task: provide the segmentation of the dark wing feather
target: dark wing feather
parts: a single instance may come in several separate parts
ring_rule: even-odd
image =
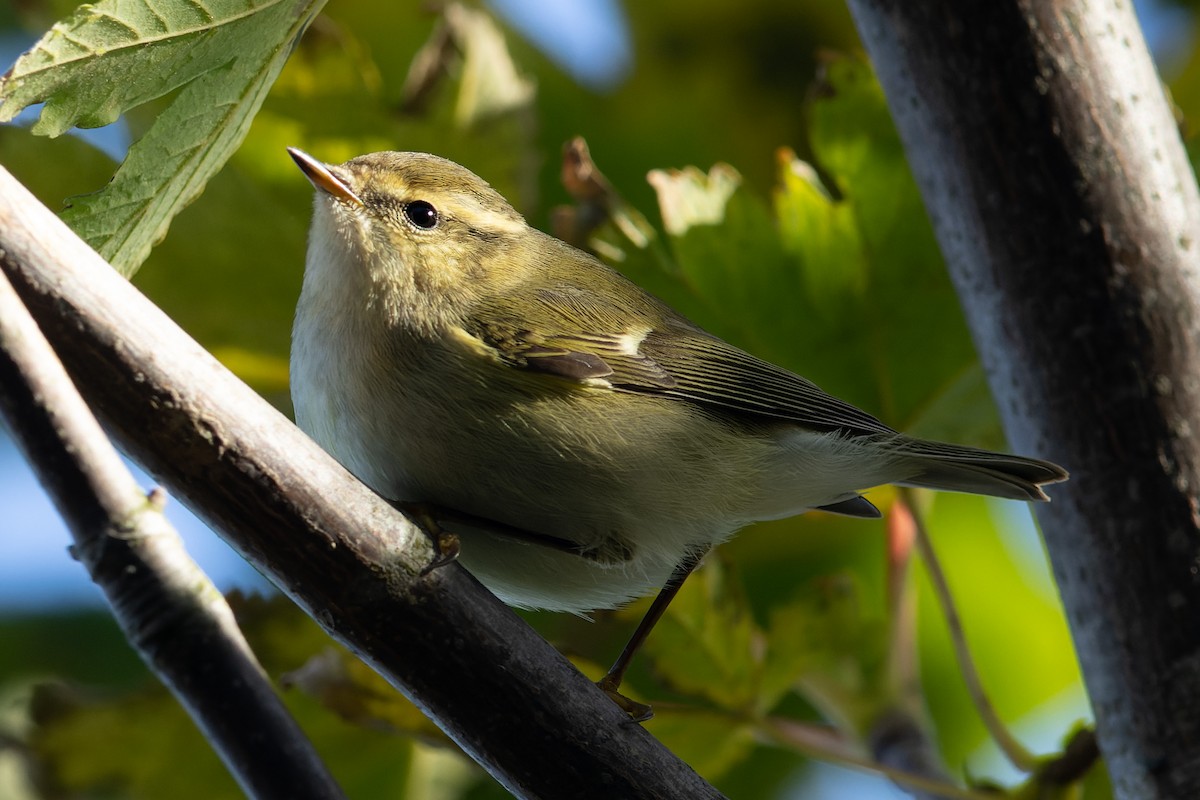
[[[509,308],[494,307],[468,325],[468,331],[493,348],[503,361],[514,367],[576,381],[600,379],[610,381],[618,374],[622,382],[651,389],[666,389],[675,386],[675,380],[652,359],[631,347],[631,313],[619,303],[598,303],[594,295],[572,286],[560,286],[556,289],[538,288],[530,301],[540,305],[545,315],[544,330],[533,331],[523,320],[512,317]],[[639,289],[634,299],[642,299]]]
[[[513,353],[524,359],[523,366],[530,370],[581,381],[591,378],[604,378],[610,376],[613,371],[609,364],[598,355],[582,350],[558,346],[536,345],[530,345]]]
[[[646,390],[664,390],[676,386],[676,380],[653,360],[638,352],[627,352],[625,341],[620,335],[595,334],[579,335],[552,335],[536,334],[530,331],[510,330],[500,334],[494,327],[472,332],[497,351],[502,360],[514,367],[576,381],[600,379],[612,385],[618,382]]]
[[[619,391],[655,395],[715,408],[755,418],[787,422],[822,430],[840,430],[859,435],[894,434],[893,430],[870,415],[830,395],[805,378],[757,358],[677,318],[666,320],[667,331],[637,331],[634,317],[618,306],[597,304],[593,297],[578,290],[553,291],[541,288],[536,299],[560,326],[560,330],[535,333],[514,323],[479,324],[472,332],[497,351],[502,360],[514,367],[579,382],[600,380]],[[592,329],[585,332],[564,332],[584,324]]]
[[[669,334],[651,332],[643,342],[640,350],[675,379],[676,386],[656,393],[720,407],[753,416],[792,422],[807,427],[831,430],[841,430],[860,435],[891,434],[896,432],[862,410],[825,392],[812,382],[787,370],[757,358],[719,339],[698,332],[682,331]],[[636,387],[620,385],[618,373],[608,379],[616,387],[636,392]]]

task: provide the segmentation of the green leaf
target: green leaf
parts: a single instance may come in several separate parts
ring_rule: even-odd
[[[268,674],[282,681],[282,698],[350,797],[416,796],[448,799],[461,797],[467,787],[480,783],[484,776],[410,702],[363,663],[336,644],[308,617],[283,596],[245,598],[235,594],[229,599],[247,640]],[[34,691],[30,705],[34,725],[26,737],[37,774],[65,796],[100,796],[193,799],[243,797],[207,741],[173,696],[146,675],[144,688],[104,696],[58,684],[43,684]],[[418,774],[416,765],[434,760],[441,775]]]
[[[662,709],[657,710],[653,719],[646,724],[647,729],[676,755],[709,781],[717,780],[731,768],[745,759],[754,747],[756,740],[753,726],[749,723],[732,720],[728,715],[695,709]]]
[[[997,419],[980,377],[967,329],[879,87],[868,65],[855,58],[830,58],[825,69],[826,87],[812,106],[812,145],[833,188],[826,188],[816,169],[787,150],[779,151],[779,182],[769,207],[727,165],[718,165],[707,175],[694,168],[650,173],[670,248],[656,275],[627,254],[646,247],[628,237],[599,250],[602,255],[619,254],[618,267],[705,327],[764,358],[792,369],[898,427],[920,426],[922,433],[935,439],[967,434],[966,443],[994,444],[999,437]],[[616,232],[611,227],[601,235],[610,240]]]
[[[0,124],[0,163],[48,207],[54,209],[60,207],[63,197],[70,193],[86,191],[108,179],[115,165],[110,157],[78,137],[70,136],[52,140],[37,139],[20,127]]]
[[[222,362],[278,407],[288,408],[288,351],[292,318],[303,272],[306,225],[312,189],[302,178],[294,184],[286,183],[299,174],[282,148],[274,150],[279,186],[263,177],[271,165],[255,166],[239,155],[211,180],[201,201],[181,213],[172,224],[172,233],[156,248],[134,279],[136,285]]]
[[[791,319],[794,300],[794,272],[781,246],[778,232],[769,207],[749,189],[741,185],[741,178],[729,165],[717,164],[706,176],[693,168],[679,171],[653,171],[649,178],[658,193],[659,210],[667,230],[672,257],[684,287],[704,304],[700,324],[768,359],[777,360],[785,348],[771,339],[771,320]]]
[[[434,742],[443,747],[455,747],[450,739],[415,706],[379,675],[360,660],[343,650],[330,647],[313,656],[299,669],[283,674],[280,679],[285,687],[298,689],[309,695],[349,724],[365,729],[401,732],[418,737],[424,742]]]
[[[102,191],[79,199],[63,218],[123,274],[131,275],[165,234],[172,218],[196,197],[245,136],[254,116],[296,42],[325,0],[268,0],[248,3],[220,0],[197,3],[167,0],[128,3],[106,0],[94,6],[82,5],[70,19],[55,25],[0,82],[0,119],[9,119],[33,102],[46,102],[33,132],[56,137],[73,125],[96,126],[113,122],[121,112],[184,87],[143,138],[135,144],[110,184]]]
[[[759,356],[788,367],[900,428],[916,426],[933,439],[967,433],[966,443],[996,444],[998,421],[982,383],[966,325],[874,74],[862,60],[844,58],[828,60],[825,90],[812,107],[812,145],[834,189],[825,187],[814,167],[781,150],[779,184],[770,207],[740,183],[737,173],[721,164],[706,175],[693,168],[650,174],[670,250],[663,258],[613,225],[600,231],[600,254],[704,327]]]
[[[307,695],[351,725],[368,730],[408,734],[429,743],[454,747],[448,738],[406,698],[374,670],[336,643],[292,602],[283,596],[246,597],[234,592],[228,599],[240,626],[268,673],[278,676],[284,688]]]
[[[63,686],[47,685],[40,688],[33,701],[37,726],[29,741],[44,779],[66,796],[90,796],[101,787],[123,786],[129,796],[224,800],[235,800],[243,795],[209,745],[179,704],[162,687],[107,702],[86,697]]]
[[[864,401],[886,421],[907,429],[938,394],[962,376],[977,360],[961,310],[879,86],[868,63],[855,57],[828,58],[825,67],[825,89],[812,106],[811,142],[818,164],[830,177],[835,194],[853,217],[858,251],[867,262],[866,289],[856,304],[843,304],[835,331],[823,340],[833,349],[839,336],[852,336],[858,343],[858,356],[842,356],[854,369],[841,373],[853,382],[855,370],[870,376],[872,398]],[[944,430],[932,418],[921,422],[927,434],[937,437],[974,426],[948,418]],[[974,405],[961,409],[941,408],[946,415],[961,414],[990,421],[987,414]]]
[[[868,616],[862,611],[858,582],[844,573],[813,582],[795,600],[772,611],[767,639],[770,643],[763,683],[765,695],[769,696],[793,685],[827,720],[844,733],[862,736],[881,712],[893,704],[892,689],[886,676],[887,627],[883,619]]]
[[[780,151],[780,183],[774,197],[780,237],[785,251],[797,259],[803,291],[823,325],[836,328],[840,317],[862,302],[868,287],[870,265],[863,248],[854,211],[848,203],[834,201],[812,166],[798,159],[788,151]]]
[[[975,445],[995,449],[1005,449],[1005,443],[997,411],[981,364],[976,361],[970,363],[956,376],[952,376],[927,398],[924,404],[916,408],[905,431],[914,436],[957,442],[969,442]]]

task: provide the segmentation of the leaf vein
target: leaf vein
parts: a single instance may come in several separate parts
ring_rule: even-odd
[[[126,30],[135,40],[143,34],[130,23],[106,10],[98,9],[94,13],[93,20],[97,20],[104,19]],[[92,49],[99,57],[99,51],[94,48]],[[108,48],[105,48],[105,52],[108,52]]]
[[[146,10],[155,20],[159,25],[160,30],[166,31],[170,30],[170,25],[164,16],[158,12],[154,3],[149,0],[144,0],[143,5]]]
[[[257,7],[252,4],[245,10],[224,18],[214,24],[210,22],[167,31],[161,34],[148,36],[105,49],[104,55],[108,56],[121,51],[196,35],[239,22],[291,0],[268,0]],[[20,77],[25,78],[89,58],[100,57],[92,45],[71,35],[67,30],[61,29],[57,32],[68,41],[85,51],[83,54],[60,60],[54,61],[57,55],[43,46],[41,42],[37,44],[52,60],[52,62],[22,73]]]

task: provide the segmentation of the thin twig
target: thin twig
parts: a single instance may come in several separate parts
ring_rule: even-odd
[[[184,704],[247,794],[256,798],[308,798],[328,800],[344,796],[275,692],[240,632],[228,604],[183,548],[183,543],[161,513],[162,493],[144,496],[97,423],[6,277],[0,272],[0,412],[72,531],[75,553],[106,596],[126,636],[145,661]]]
[[[893,707],[873,720],[864,738],[872,758],[881,766],[905,774],[915,774],[940,784],[953,784],[941,758],[929,724],[923,689],[920,680],[917,641],[917,607],[911,568],[917,529],[912,515],[903,502],[892,503],[887,515],[887,557],[886,561],[887,609],[890,626],[889,635],[887,679]],[[900,786],[919,800],[930,797],[926,789],[910,784]]]
[[[900,500],[909,508],[916,526],[916,546],[925,565],[934,591],[945,618],[956,657],[969,694],[985,726],[1009,761],[1017,768],[1028,773],[1037,769],[1037,758],[1017,740],[1000,717],[986,692],[967,643],[964,629],[944,572],[934,550],[929,534],[912,489],[899,487]]]
[[[769,737],[773,742],[805,755],[842,766],[880,775],[903,787],[920,792],[923,796],[961,800],[994,800],[994,796],[988,793],[956,786],[946,781],[909,771],[890,767],[862,755],[848,743],[841,740],[831,730],[779,718],[767,718],[759,724],[758,729]]]

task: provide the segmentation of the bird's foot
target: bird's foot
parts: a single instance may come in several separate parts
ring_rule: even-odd
[[[457,560],[461,550],[460,540],[458,535],[444,529],[438,520],[436,510],[428,504],[418,503],[396,502],[396,507],[412,520],[417,526],[429,538],[434,549],[434,558],[419,572],[422,577]]]
[[[653,718],[653,710],[649,705],[632,700],[619,692],[620,679],[610,674],[595,683],[619,707],[628,714],[632,721],[640,723]]]

